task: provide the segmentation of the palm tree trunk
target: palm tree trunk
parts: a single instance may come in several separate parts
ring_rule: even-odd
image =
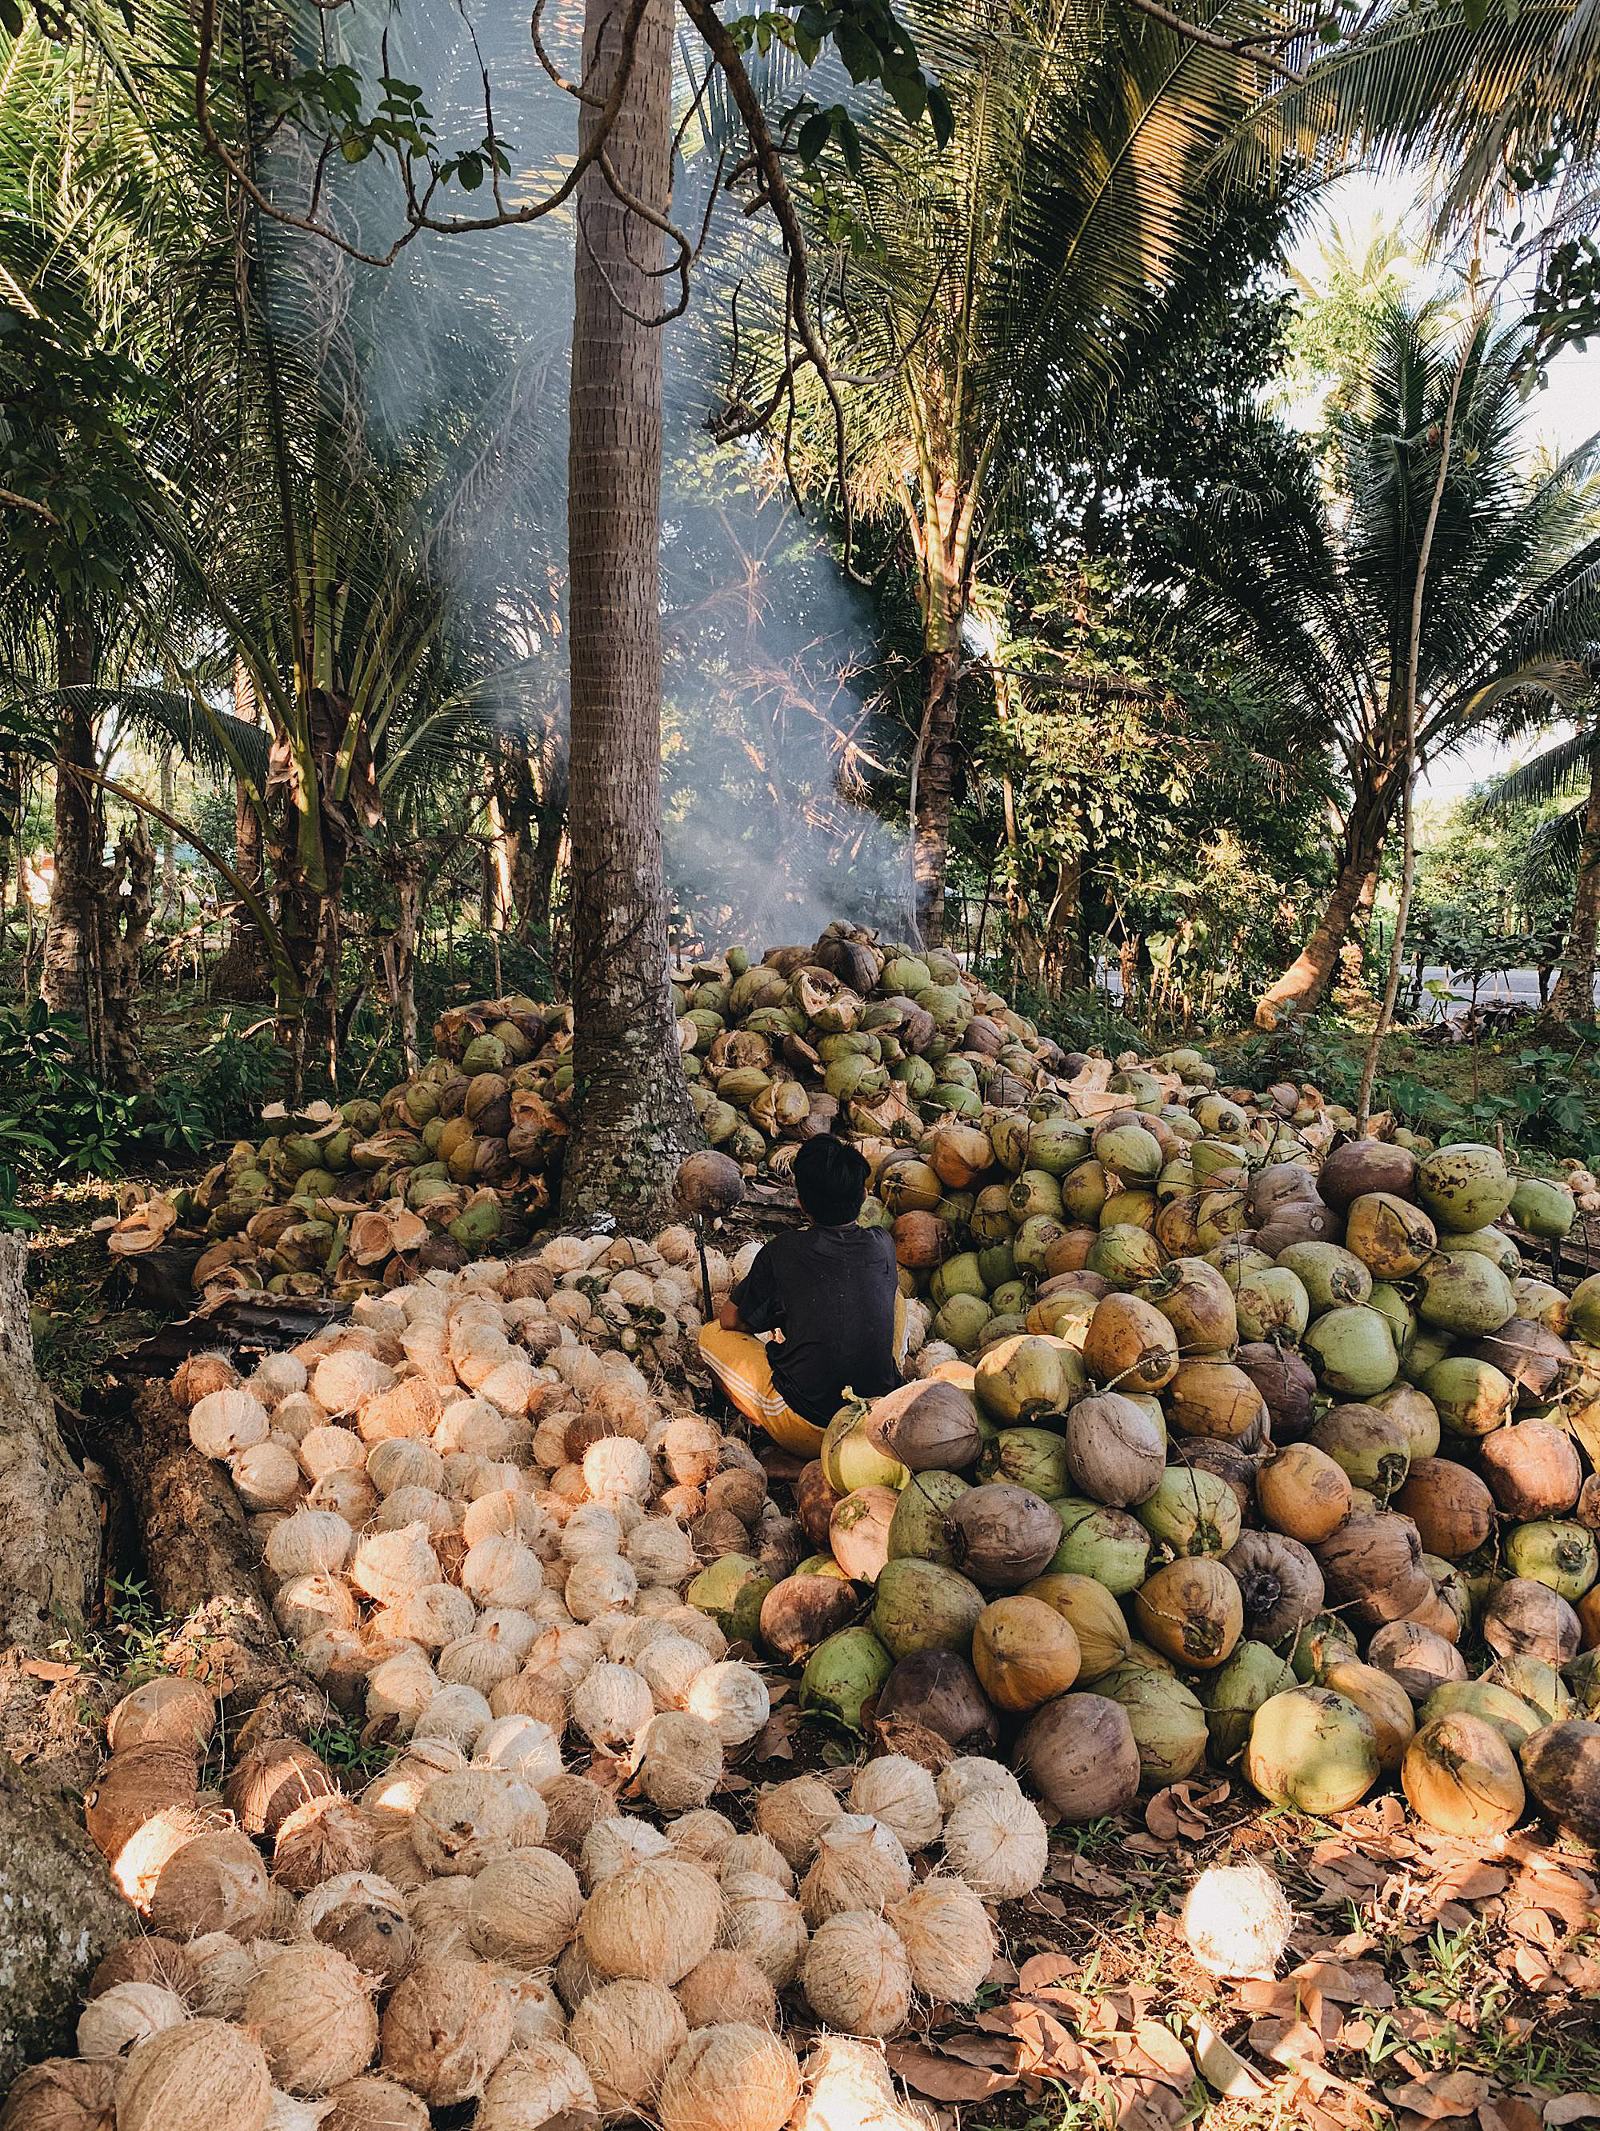
[[[946,873],[955,782],[957,716],[961,670],[960,611],[958,599],[936,587],[926,622],[924,660],[924,706],[914,762],[912,811],[914,914],[917,930],[924,945],[937,947],[943,940]]]
[[[232,907],[226,944],[212,975],[211,990],[217,996],[235,999],[261,999],[271,983],[269,956],[258,926],[247,905],[239,901]],[[234,844],[235,869],[250,888],[259,891],[266,881],[261,820],[244,784],[236,780]],[[255,691],[244,661],[236,657],[233,668],[234,715],[251,725],[260,723]]]
[[[1256,1027],[1273,1030],[1281,1020],[1310,1012],[1323,999],[1335,974],[1369,877],[1374,880],[1393,804],[1393,779],[1385,774],[1372,780],[1356,797],[1347,821],[1339,871],[1324,910],[1301,952],[1259,1000],[1255,1014]]]
[[[1563,1022],[1588,1021],[1594,1019],[1594,992],[1597,952],[1597,931],[1600,927],[1600,726],[1590,751],[1590,784],[1584,812],[1571,922],[1561,972],[1545,1010],[1551,1020]]]
[[[575,1128],[567,1155],[562,1208],[569,1219],[613,1211],[629,1225],[669,1213],[676,1167],[694,1139],[686,1086],[680,1071],[670,991],[660,812],[661,643],[658,593],[662,409],[661,281],[651,270],[663,252],[660,236],[618,199],[597,159],[578,184],[569,445],[571,801]],[[649,0],[638,22],[628,83],[606,153],[620,187],[663,213],[669,196],[672,0]],[[586,0],[580,145],[589,139],[621,58],[621,17],[614,0]]]
[[[97,1070],[101,1065],[102,1034],[96,991],[104,821],[98,788],[87,778],[74,773],[97,769],[93,711],[80,697],[61,708],[55,759],[54,832],[55,871],[51,892],[42,966],[41,995],[52,1010],[80,1016],[88,1036],[91,1059]],[[94,633],[88,617],[64,602],[57,621],[56,666],[60,689],[84,689],[93,681],[95,660]]]
[[[1083,855],[1080,849],[1059,859],[1055,891],[1047,914],[1042,960],[1042,977],[1047,988],[1053,992],[1081,988],[1088,983],[1088,974],[1081,954],[1078,923],[1083,884]]]

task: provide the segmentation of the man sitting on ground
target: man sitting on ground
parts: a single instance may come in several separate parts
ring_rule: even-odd
[[[872,1398],[897,1386],[904,1339],[904,1312],[890,1233],[856,1225],[871,1172],[861,1152],[839,1138],[822,1134],[803,1143],[794,1162],[794,1187],[811,1226],[774,1237],[760,1252],[749,1272],[698,1340],[713,1375],[740,1412],[763,1428],[785,1451],[811,1458],[820,1450],[823,1432],[849,1391]],[[755,1334],[781,1333],[769,1347]]]

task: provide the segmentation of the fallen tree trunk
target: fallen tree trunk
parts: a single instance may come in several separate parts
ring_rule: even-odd
[[[106,1443],[127,1488],[142,1537],[152,1590],[163,1613],[179,1624],[168,1655],[171,1667],[204,1679],[213,1687],[233,1725],[234,1750],[241,1753],[258,1739],[299,1736],[330,1720],[330,1706],[317,1684],[296,1664],[281,1637],[260,1581],[252,1539],[227,1472],[193,1447],[185,1415],[163,1383],[149,1382],[135,1389],[128,1414],[112,1423]]]
[[[27,1254],[20,1236],[0,1236],[0,1643],[38,1653],[63,1632],[80,1624],[96,1593],[100,1570],[100,1534],[93,1493],[82,1471],[68,1455],[57,1428],[53,1402],[35,1370],[24,1278]]]
[[[135,1929],[135,1916],[116,1890],[104,1862],[61,1804],[38,1791],[7,1756],[0,1755],[0,2095],[28,2061],[73,2048],[72,2028],[84,1980],[108,1949]]]
[[[0,1237],[0,1664],[0,1732],[29,1759],[60,1725],[40,1671],[27,1669],[63,1631],[80,1626],[98,1587],[100,1563],[99,1527],[91,1487],[62,1445],[51,1400],[34,1367],[24,1280],[25,1252],[20,1237]],[[0,1750],[0,2092],[29,2059],[71,2044],[71,2020],[85,1974],[135,1922],[78,1823],[75,1809],[33,1782],[10,1752]],[[81,1736],[80,1762],[93,1748],[87,1731],[73,1718],[67,1727]]]

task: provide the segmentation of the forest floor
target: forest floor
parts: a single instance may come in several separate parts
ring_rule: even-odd
[[[1002,1913],[1003,1952],[977,2002],[889,2045],[894,2070],[950,2131],[1171,2131],[1202,2122],[1220,2131],[1379,2126],[1401,2131],[1550,2131],[1600,2117],[1600,1884],[1595,1861],[1530,1829],[1474,1846],[1430,1834],[1391,1795],[1330,1823],[1268,1809],[1237,1779],[1207,1775],[1149,1799],[1138,1816],[1055,1833],[1046,1884]],[[205,1154],[179,1150],[140,1175],[43,1179],[27,1190],[37,1358],[68,1422],[93,1412],[117,1363],[156,1329],[163,1317],[131,1299],[93,1224],[116,1211],[119,1188],[204,1166]],[[1217,1982],[1193,1961],[1177,1917],[1197,1871],[1249,1855],[1277,1873],[1296,1911],[1286,1974],[1277,1981]],[[1399,1035],[1385,1057],[1389,1082],[1423,1087],[1454,1108],[1519,1103],[1519,1090],[1560,1064],[1547,1053],[1530,1069],[1534,1038],[1513,1030],[1466,1047]],[[800,1716],[781,1690],[774,1720],[733,1789],[839,1758],[838,1744]],[[65,1654],[84,1682],[161,1637],[142,1609],[136,1564],[121,1564],[133,1580],[85,1648]],[[1360,1068],[1360,1030],[1322,1030],[1306,1041],[1300,1072],[1325,1084]],[[183,1014],[162,1037],[163,1068],[176,1073],[217,1024]],[[1203,1046],[1247,1056],[1258,1040]]]

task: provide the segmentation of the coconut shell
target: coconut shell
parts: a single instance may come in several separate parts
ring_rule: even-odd
[[[913,1472],[935,1469],[957,1472],[975,1461],[983,1441],[973,1401],[954,1385],[938,1378],[910,1382],[874,1402],[865,1416],[864,1431],[878,1449]]]
[[[957,1566],[985,1591],[1015,1591],[1045,1572],[1062,1540],[1061,1523],[1050,1504],[1029,1490],[1000,1482],[971,1488],[953,1504],[946,1516]]]
[[[1137,1797],[1142,1769],[1129,1716],[1116,1702],[1093,1693],[1069,1693],[1045,1705],[1032,1716],[1017,1742],[1016,1766],[1038,1790],[1062,1820],[1081,1825],[1125,1811]]]
[[[981,1753],[993,1747],[999,1737],[996,1716],[970,1663],[948,1650],[917,1653],[896,1663],[879,1695],[875,1712],[879,1726],[887,1726],[892,1720],[908,1722],[937,1735],[963,1753]]]
[[[1555,1821],[1592,1844],[1600,1844],[1600,1723],[1566,1720],[1549,1725],[1526,1740],[1521,1751],[1521,1767],[1527,1786],[1543,1810]]]
[[[1271,1440],[1280,1447],[1296,1441],[1308,1433],[1313,1421],[1317,1382],[1313,1371],[1297,1350],[1267,1342],[1241,1344],[1235,1355],[1235,1365],[1252,1381],[1265,1403]]]
[[[1494,1532],[1496,1520],[1494,1498],[1482,1479],[1462,1465],[1446,1458],[1426,1458],[1413,1461],[1407,1478],[1395,1499],[1395,1509],[1412,1519],[1418,1531],[1424,1551],[1450,1561],[1462,1560],[1482,1546]]]

